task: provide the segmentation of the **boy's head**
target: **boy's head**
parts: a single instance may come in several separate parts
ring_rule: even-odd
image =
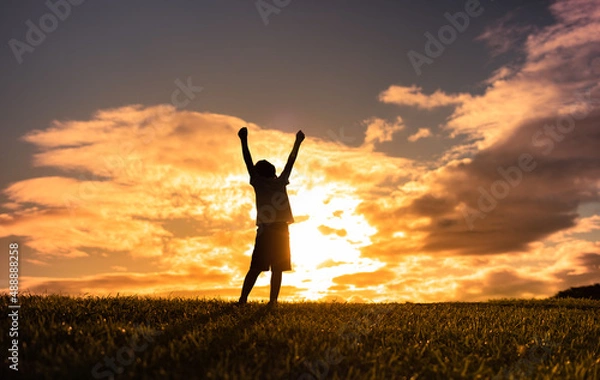
[[[256,162],[255,167],[256,172],[261,176],[267,178],[274,178],[276,177],[276,173],[274,165],[273,165],[269,162],[265,160],[259,160],[261,161]]]

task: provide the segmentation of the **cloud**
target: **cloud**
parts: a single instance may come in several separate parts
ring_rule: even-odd
[[[431,131],[427,128],[419,128],[417,132],[414,134],[408,137],[407,140],[411,142],[414,142],[420,139],[429,137],[432,135]]]
[[[32,264],[40,266],[47,266],[50,265],[46,262],[40,260],[32,259],[26,259],[25,261]]]
[[[392,85],[386,90],[379,94],[379,99],[381,102],[405,106],[411,106],[423,109],[431,109],[446,106],[454,106],[463,103],[471,97],[469,94],[453,94],[449,95],[440,90],[436,90],[433,94],[427,95],[422,93],[422,88],[414,85],[409,87],[396,85]]]
[[[129,294],[148,295],[160,294],[164,295],[176,291],[181,291],[193,286],[200,276],[205,286],[212,285],[209,293],[215,296],[219,293],[218,288],[229,281],[229,274],[196,268],[190,268],[187,273],[166,272],[103,274],[74,278],[38,278],[26,277],[22,279],[31,293],[44,293],[48,292],[77,295],[90,294],[101,294],[106,295],[119,293],[123,295]]]
[[[374,149],[376,143],[380,143],[390,141],[392,141],[392,136],[395,132],[403,130],[405,127],[401,117],[397,117],[394,122],[388,122],[379,118],[374,118],[366,121],[367,127],[364,142],[362,146],[367,149],[372,150]]]
[[[449,273],[424,273],[423,267],[413,266],[418,278],[436,278],[447,287],[454,283],[450,297],[484,300],[488,297],[549,295],[565,286],[600,280],[597,272],[581,269],[577,257],[584,252],[594,252],[597,247],[573,235],[584,227],[596,231],[589,219],[582,219],[578,212],[582,206],[600,201],[600,156],[594,147],[600,144],[597,126],[600,121],[600,97],[594,63],[600,40],[598,18],[590,17],[579,9],[587,9],[592,16],[597,12],[592,2],[563,2],[556,3],[551,9],[559,21],[555,24],[538,30],[532,28],[522,47],[524,59],[518,64],[509,64],[494,71],[484,82],[487,86],[482,95],[449,94],[439,90],[428,96],[417,86],[392,86],[380,95],[380,101],[427,110],[449,105],[455,109],[443,127],[453,136],[464,135],[468,143],[450,148],[438,167],[425,171],[417,178],[398,185],[385,201],[362,204],[360,210],[378,231],[371,239],[374,243],[361,251],[367,257],[377,257],[390,263],[413,259],[418,253],[455,261],[460,257],[490,257],[484,262],[475,264],[467,275],[457,277],[458,268],[449,269]],[[413,292],[423,299],[435,298],[438,289],[424,289],[413,288]],[[395,284],[392,280],[388,287],[399,291],[413,286],[410,279],[405,278]],[[548,252],[553,248],[569,255],[566,261],[555,255],[540,256],[539,252]],[[525,172],[518,164],[523,157],[536,167]],[[552,268],[539,275],[541,266],[531,266],[533,260]],[[515,257],[530,257],[530,262],[520,267]],[[493,287],[504,281],[507,285],[496,292]]]
[[[319,225],[318,229],[323,235],[335,234],[341,237],[343,237],[347,235],[347,231],[344,229],[336,229],[323,225]]]
[[[490,298],[530,298],[535,294],[544,294],[547,290],[547,284],[543,281],[532,278],[528,276],[523,276],[510,269],[497,269],[487,272],[482,279],[478,279],[471,281],[466,281],[461,284],[463,291],[468,292],[480,293]]]
[[[555,119],[538,120],[523,126],[502,144],[497,144],[477,154],[472,158],[454,162],[423,174],[418,180],[407,183],[391,196],[401,197],[397,203],[387,202],[363,204],[360,210],[379,231],[372,239],[382,239],[381,245],[364,251],[371,256],[407,254],[415,250],[444,254],[489,255],[527,250],[534,243],[578,225],[578,208],[584,204],[600,201],[598,182],[600,175],[600,153],[594,148],[600,144],[597,126],[600,121],[600,111],[593,111],[585,118],[576,121],[569,133],[562,134],[562,141],[553,143],[551,153],[548,149],[551,140],[544,140],[544,145],[536,145],[534,136],[543,136],[544,126],[555,123]],[[398,230],[405,231],[408,238],[396,243],[388,239]],[[522,170],[519,161],[522,155],[528,155],[531,170]]]
[[[456,107],[444,127],[453,136],[460,134],[468,136],[468,144],[451,148],[441,166],[424,174],[417,180],[404,185],[396,193],[403,200],[394,205],[375,204],[365,205],[362,210],[377,228],[381,239],[393,233],[392,228],[406,230],[408,235],[423,234],[419,242],[409,246],[413,249],[444,253],[485,255],[527,250],[531,244],[577,224],[579,206],[600,200],[598,186],[600,156],[593,147],[600,143],[596,126],[600,123],[598,81],[590,64],[600,52],[600,22],[596,16],[598,7],[591,1],[558,1],[550,8],[558,20],[556,24],[540,29],[531,28],[522,50],[524,59],[520,65],[510,65],[499,68],[485,81],[488,85],[482,95],[448,94],[439,90],[430,95],[423,94],[420,87],[392,86],[380,95],[381,101],[425,109],[446,105]],[[518,166],[522,157],[530,160],[535,169],[526,172]],[[497,33],[510,27],[506,18],[496,25]],[[395,252],[406,253],[406,249],[398,247]],[[385,243],[391,250],[395,244]],[[462,158],[451,152],[460,152]]]
[[[392,271],[385,269],[381,269],[376,271],[370,272],[363,272],[355,273],[344,275],[334,278],[334,283],[341,285],[345,285],[351,287],[355,287],[359,288],[371,286],[378,286],[395,278],[396,274]]]
[[[148,294],[168,289],[184,292],[204,292],[207,288],[228,289],[239,286],[248,267],[254,236],[254,208],[252,191],[241,155],[237,131],[244,126],[250,130],[250,145],[254,159],[267,158],[281,171],[293,142],[294,135],[263,128],[231,116],[183,111],[164,105],[149,107],[136,105],[95,112],[89,120],[54,121],[49,128],[32,131],[23,138],[39,148],[33,159],[36,166],[56,168],[65,174],[32,178],[12,183],[3,190],[8,212],[0,215],[2,236],[17,236],[32,252],[31,263],[49,262],[48,271],[63,260],[94,260],[97,256],[111,258],[110,265],[98,267],[96,274],[74,278],[29,277],[24,283],[32,291],[50,291],[103,293],[112,292]],[[356,210],[359,203],[370,198],[372,192],[384,192],[388,185],[411,175],[415,165],[411,160],[389,157],[373,150],[375,144],[390,140],[393,133],[402,128],[400,118],[391,123],[375,120],[368,126],[367,145],[354,148],[310,137],[303,144],[288,190],[298,223],[291,226],[296,271],[290,277],[295,296],[317,297],[321,292],[310,293],[302,282],[320,262],[328,259],[339,264],[323,270],[322,277],[331,279],[352,267],[356,270],[370,270],[379,265],[376,260],[360,258],[360,248],[369,243],[369,236],[375,232]],[[149,260],[154,271],[145,273],[131,270],[132,260]],[[329,255],[304,257],[320,249],[328,249]],[[218,287],[208,280],[217,274],[221,283]]]
[[[499,68],[487,79],[482,82],[487,85],[482,95],[472,95],[464,93],[447,94],[440,89],[429,95],[423,93],[421,87],[393,85],[379,95],[379,99],[383,102],[429,110],[443,106],[452,106],[454,110],[444,127],[452,136],[465,135],[472,141],[476,141],[475,145],[478,150],[486,149],[512,135],[520,127],[533,120],[541,120],[556,114],[566,113],[575,108],[584,106],[580,95],[589,91],[597,101],[600,96],[600,89],[594,62],[600,54],[600,24],[597,4],[589,0],[564,0],[553,3],[550,10],[559,22],[540,29],[524,27],[529,33],[522,43],[521,57]],[[515,30],[512,24],[506,22],[512,18],[503,18],[479,38],[489,42],[504,39],[510,41]]]
[[[535,31],[535,26],[524,24],[517,22],[517,16],[522,9],[518,9],[508,13],[485,28],[483,33],[475,39],[485,42],[489,49],[493,58],[509,51],[516,52],[522,51],[524,42],[529,34]]]

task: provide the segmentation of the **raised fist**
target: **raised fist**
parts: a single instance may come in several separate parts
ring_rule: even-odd
[[[296,141],[301,142],[305,139],[305,135],[301,130],[297,132],[296,137]]]
[[[247,138],[248,134],[248,131],[246,127],[242,127],[238,132],[238,135],[240,139],[244,139]]]

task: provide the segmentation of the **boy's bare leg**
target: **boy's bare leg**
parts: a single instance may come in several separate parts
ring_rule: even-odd
[[[247,274],[244,281],[242,291],[240,298],[238,302],[241,303],[245,303],[247,302],[247,298],[261,272],[260,270],[252,269],[250,269]]]
[[[279,293],[282,281],[282,271],[280,270],[272,270],[271,280],[270,297],[270,303],[276,303]]]

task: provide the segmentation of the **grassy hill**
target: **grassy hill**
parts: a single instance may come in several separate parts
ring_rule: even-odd
[[[558,292],[553,298],[570,298],[587,299],[600,300],[600,283],[592,285],[579,287],[574,287]]]
[[[498,378],[568,378],[589,379],[600,378],[600,301],[566,299],[537,301],[509,300],[483,303],[392,304],[282,303],[274,309],[259,303],[250,303],[243,307],[219,300],[154,299],[133,297],[73,298],[58,296],[21,296],[19,315],[19,378],[102,379],[152,378],[283,379]],[[5,320],[2,326],[2,348],[11,347],[7,327],[11,324]],[[14,375],[5,356],[1,376]],[[8,295],[1,298],[4,310],[8,310]]]

